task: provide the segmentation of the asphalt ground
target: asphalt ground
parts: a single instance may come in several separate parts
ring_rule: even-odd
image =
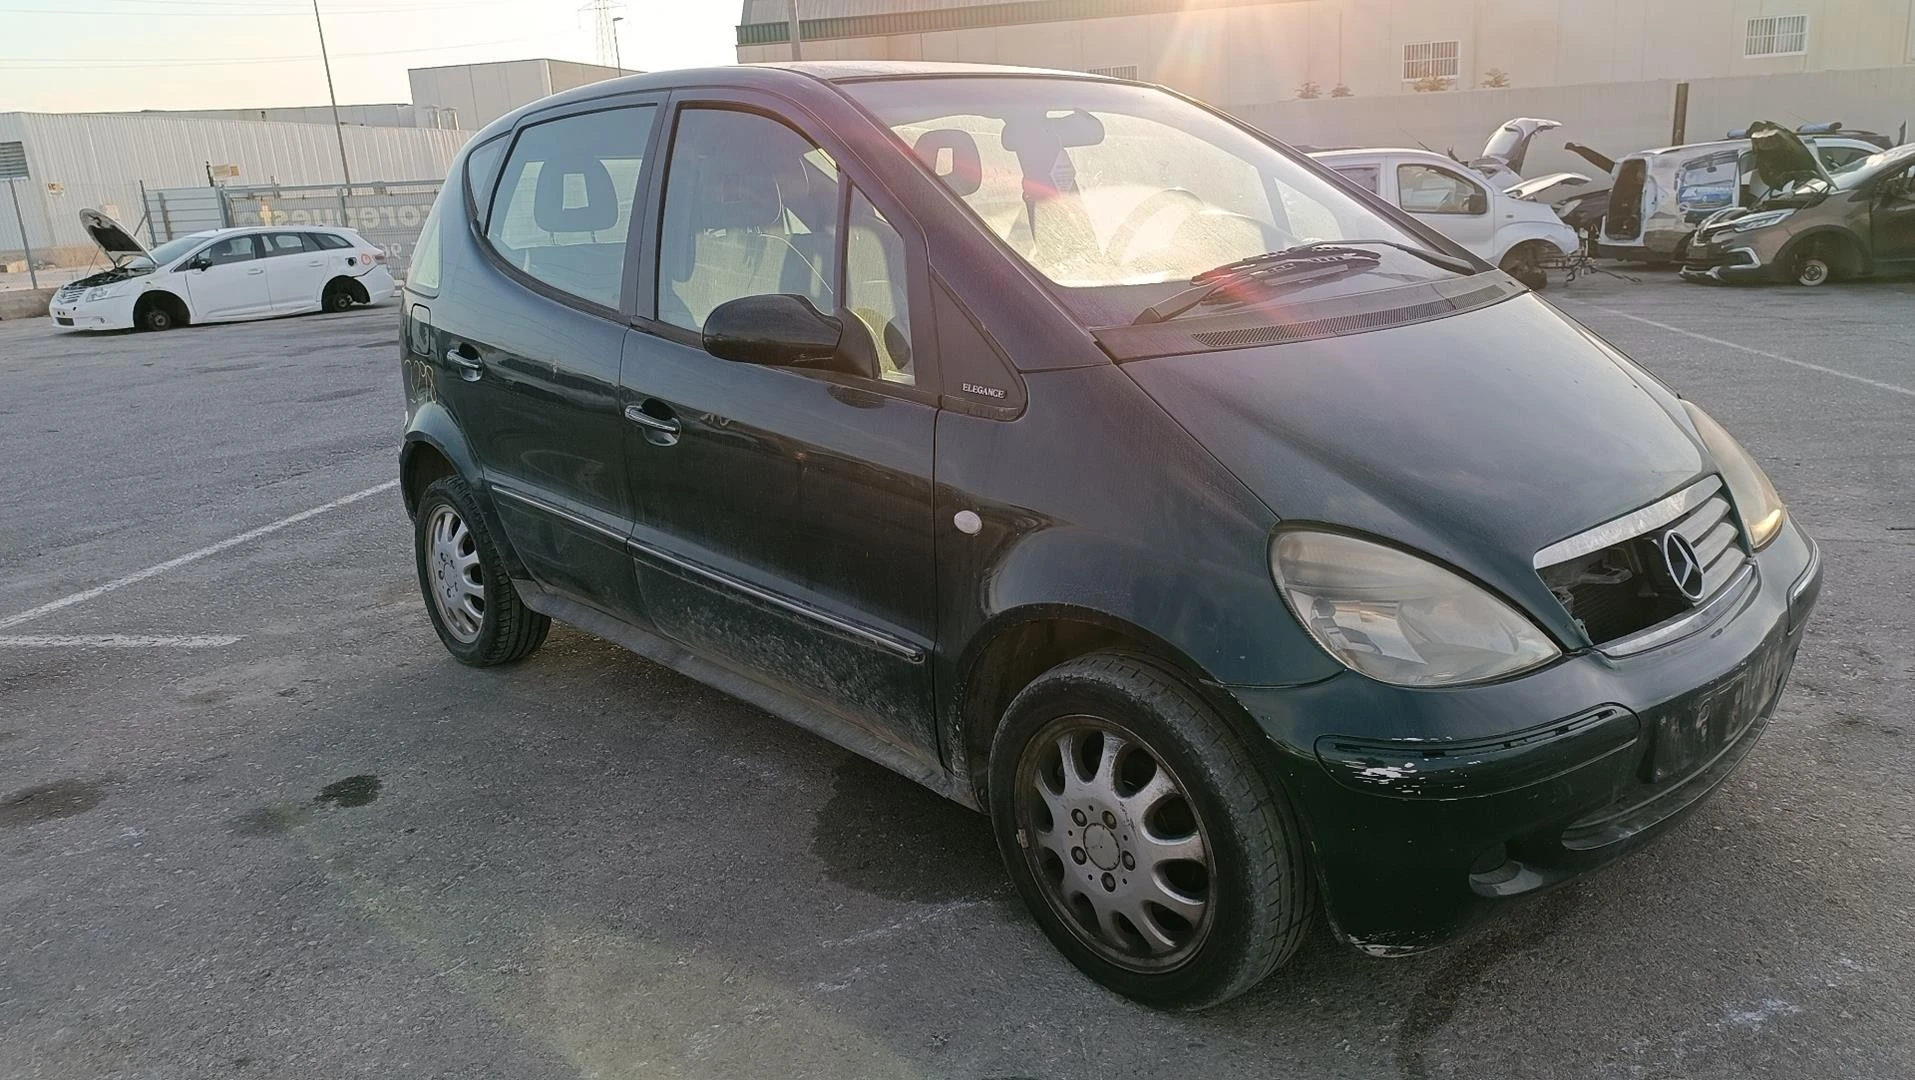
[[[1663,274],[1635,284],[1598,277],[1549,296],[1711,410],[1762,459],[1827,559],[1823,598],[1776,721],[1741,769],[1696,815],[1640,855],[1504,916],[1461,945],[1403,960],[1366,959],[1317,931],[1292,963],[1251,996],[1201,1016],[1153,1013],[1100,990],[1057,956],[1011,896],[982,819],[793,727],[582,633],[562,628],[524,665],[474,672],[448,658],[424,618],[394,476],[401,415],[394,308],[142,335],[77,336],[35,322],[0,326],[0,1077],[953,1077],[1915,1077],[1915,677],[1915,282],[1737,289],[1686,286]]]

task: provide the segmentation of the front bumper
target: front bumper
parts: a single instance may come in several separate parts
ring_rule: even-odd
[[[1686,281],[1715,282],[1767,281],[1776,279],[1776,269],[1756,244],[1738,236],[1721,244],[1695,245],[1686,254],[1678,275]]]
[[[1713,624],[1649,652],[1618,659],[1590,650],[1505,682],[1442,691],[1391,687],[1348,672],[1306,687],[1229,687],[1278,748],[1273,765],[1303,821],[1333,924],[1348,941],[1377,955],[1408,952],[1442,943],[1512,898],[1538,893],[1633,850],[1682,818],[1719,785],[1756,743],[1781,692],[1821,585],[1815,544],[1792,523],[1755,559],[1755,582]]]
[[[94,331],[128,329],[134,325],[132,314],[137,298],[137,294],[96,301],[87,301],[80,299],[62,299],[57,292],[49,307],[49,318],[56,327],[63,329]]]

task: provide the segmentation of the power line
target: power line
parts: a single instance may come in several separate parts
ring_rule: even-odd
[[[191,57],[128,59],[77,60],[42,58],[0,57],[0,63],[34,64],[38,70],[68,68],[203,66],[220,66],[281,63],[320,59],[319,53],[214,60]],[[336,53],[342,57],[359,57],[415,54],[521,43],[522,37],[492,41],[402,49]]]

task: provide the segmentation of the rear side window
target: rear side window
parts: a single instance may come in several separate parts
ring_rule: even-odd
[[[465,166],[466,183],[470,192],[477,219],[483,222],[493,194],[493,186],[506,146],[506,138],[502,134],[473,149],[467,156]]]
[[[310,235],[312,240],[316,242],[317,246],[324,249],[346,249],[352,246],[346,239],[335,234],[327,233],[315,233]]]
[[[505,164],[488,220],[487,239],[505,261],[532,277],[576,297],[611,308],[619,307],[629,227],[654,114],[652,106],[639,106],[568,116],[527,127],[519,136]]]
[[[415,245],[413,258],[407,270],[407,283],[410,288],[436,294],[440,283],[440,246],[439,242],[441,211],[447,199],[441,198],[435,201]]]
[[[1380,169],[1376,166],[1343,166],[1336,169],[1339,174],[1373,193],[1380,193]]]

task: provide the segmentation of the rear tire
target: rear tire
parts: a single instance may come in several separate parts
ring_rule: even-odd
[[[1286,801],[1258,769],[1248,748],[1202,698],[1179,677],[1148,660],[1127,654],[1097,653],[1066,662],[1040,676],[1014,698],[993,740],[989,766],[989,809],[998,845],[1020,895],[1053,944],[1085,973],[1118,993],[1153,1006],[1194,1009],[1221,1003],[1250,989],[1293,955],[1314,913],[1315,888],[1304,861],[1304,843]]]
[[[355,304],[355,299],[350,290],[340,285],[334,285],[328,287],[322,298],[322,307],[324,311],[331,313],[342,313],[347,311]]]
[[[418,578],[429,616],[445,648],[461,663],[483,667],[517,661],[537,649],[549,634],[550,618],[525,606],[511,583],[503,558],[491,536],[467,483],[456,475],[436,479],[421,495],[415,519],[415,549]]]

